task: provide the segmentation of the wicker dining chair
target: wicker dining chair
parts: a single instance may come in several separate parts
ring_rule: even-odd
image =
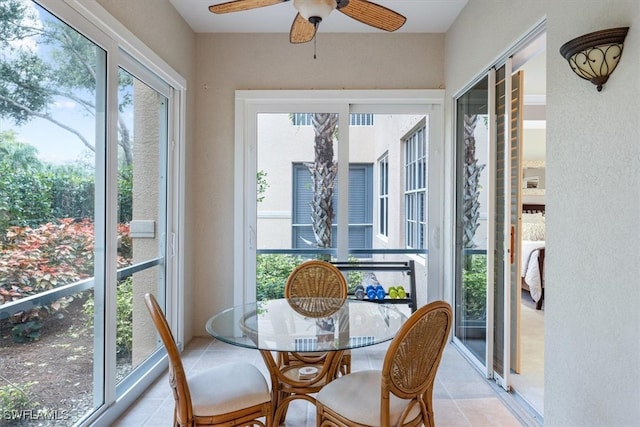
[[[338,268],[326,261],[318,260],[309,260],[298,265],[288,276],[284,291],[285,297],[293,301],[297,298],[304,302],[304,297],[321,297],[330,299],[332,303],[326,308],[330,310],[335,307],[334,301],[338,299],[346,300],[348,293],[348,286],[345,278]],[[323,352],[310,353],[282,352],[279,356],[279,365],[284,366],[299,364],[322,364],[327,354]],[[347,351],[343,356],[340,366],[340,372],[344,375],[350,372],[351,362],[351,354]],[[328,314],[320,310],[316,316],[324,316]],[[314,313],[309,311],[308,316],[313,317]],[[300,310],[306,310],[301,305]]]
[[[229,426],[234,425],[271,427],[273,414],[272,397],[264,376],[255,365],[244,362],[234,362],[218,365],[187,378],[180,355],[167,321],[155,297],[148,292],[143,298],[169,356],[169,382],[172,389],[175,402],[173,422],[174,427],[216,426]]]
[[[390,344],[384,359],[382,370],[372,370],[358,371],[339,378],[326,385],[316,396],[317,426],[346,426],[350,427],[375,426],[434,426],[432,399],[435,376],[447,342],[452,322],[452,310],[449,304],[443,301],[436,301],[422,307],[410,316]]]

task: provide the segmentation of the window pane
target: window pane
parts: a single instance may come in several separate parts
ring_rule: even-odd
[[[488,208],[487,178],[485,169],[488,162],[489,133],[487,116],[488,80],[486,76],[457,101],[456,146],[456,197],[456,246],[457,250],[456,263],[455,301],[456,305],[455,336],[484,364],[486,357],[486,334],[487,263],[488,225],[486,212]]]
[[[120,237],[118,267],[122,273],[117,289],[117,324],[116,351],[118,371],[118,381],[122,381],[128,374],[158,348],[159,344],[149,322],[148,313],[143,301],[144,294],[150,292],[161,296],[158,300],[163,300],[165,278],[163,265],[165,241],[167,116],[167,99],[127,71],[119,69],[119,128],[120,132],[118,158],[118,208],[120,229],[131,232]],[[131,275],[125,267],[147,263],[148,267]]]
[[[405,243],[408,248],[421,249],[426,249],[426,226],[428,209],[426,205],[427,195],[427,170],[428,160],[427,156],[428,150],[426,136],[426,121],[424,121],[404,138],[405,156],[405,208]]]
[[[102,49],[34,3],[15,2],[13,21],[0,23],[5,37],[0,43],[0,183],[0,284],[0,396],[16,396],[0,410],[18,410],[19,424],[39,423],[34,418],[48,413],[62,425],[73,425],[103,403],[103,357],[101,339],[103,322],[94,322],[95,317],[103,314],[101,292],[93,292],[103,286],[104,251],[104,235],[96,223],[104,224],[104,205],[96,193],[103,182],[105,135],[105,96],[106,54]]]
[[[389,167],[388,163],[389,157],[388,152],[386,152],[378,162],[379,174],[379,187],[378,202],[379,204],[378,233],[383,236],[388,236],[388,196],[389,180],[388,171]]]
[[[282,296],[284,280],[292,267],[300,261],[297,255],[292,255],[292,248],[309,249],[308,253],[301,254],[306,257],[317,257],[319,250],[335,248],[338,243],[336,230],[338,206],[337,201],[337,178],[338,113],[261,113],[257,115],[257,190],[255,210],[257,217],[256,239],[258,254],[256,273],[260,283],[274,282],[274,286],[264,286],[256,291],[258,299]],[[276,267],[278,279],[272,279]]]

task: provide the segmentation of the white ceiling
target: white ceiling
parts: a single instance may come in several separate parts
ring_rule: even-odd
[[[254,32],[261,33],[288,33],[292,23],[297,13],[291,1],[285,1],[280,4],[239,12],[217,15],[208,11],[208,6],[225,2],[225,0],[169,0],[175,8],[196,33],[225,33],[229,32],[244,33]],[[396,32],[413,33],[445,33],[469,0],[375,0],[374,2],[393,10],[407,17],[406,24]],[[324,19],[319,28],[319,32],[352,33],[383,32],[348,17],[337,11],[333,11],[330,16]]]
[[[250,10],[217,15],[209,12],[208,6],[225,2],[227,0],[169,0],[195,32],[202,33],[288,33],[296,13],[292,0],[283,0],[283,3]],[[392,9],[408,18],[405,25],[396,32],[402,33],[445,33],[465,6],[469,0],[373,0],[378,4]],[[525,70],[525,92],[536,97],[543,96],[546,91],[544,73],[546,66],[543,55],[537,55],[531,52],[523,51],[525,65],[520,64]],[[337,11],[334,11],[320,24],[319,33],[384,33],[384,32],[354,20]],[[538,53],[541,49],[538,42],[532,44],[532,49]],[[541,39],[541,46],[545,45],[545,40]]]

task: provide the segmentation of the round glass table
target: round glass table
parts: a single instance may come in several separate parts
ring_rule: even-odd
[[[232,307],[213,316],[206,323],[206,331],[218,340],[234,345],[259,350],[270,373],[274,408],[274,425],[278,425],[285,417],[289,402],[294,399],[303,399],[315,404],[315,400],[311,394],[317,393],[323,386],[338,376],[340,362],[346,350],[378,344],[391,340],[408,317],[395,306],[352,299],[316,298],[292,298],[256,302]],[[283,366],[275,360],[273,353],[285,352],[317,354],[323,352],[323,363],[300,364]]]

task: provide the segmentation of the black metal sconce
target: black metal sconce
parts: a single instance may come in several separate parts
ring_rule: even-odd
[[[603,86],[618,64],[622,53],[624,40],[628,31],[629,27],[622,27],[603,30],[583,35],[564,44],[560,49],[560,53],[568,62],[574,72],[580,77],[590,81],[597,86],[597,90],[601,91]]]

